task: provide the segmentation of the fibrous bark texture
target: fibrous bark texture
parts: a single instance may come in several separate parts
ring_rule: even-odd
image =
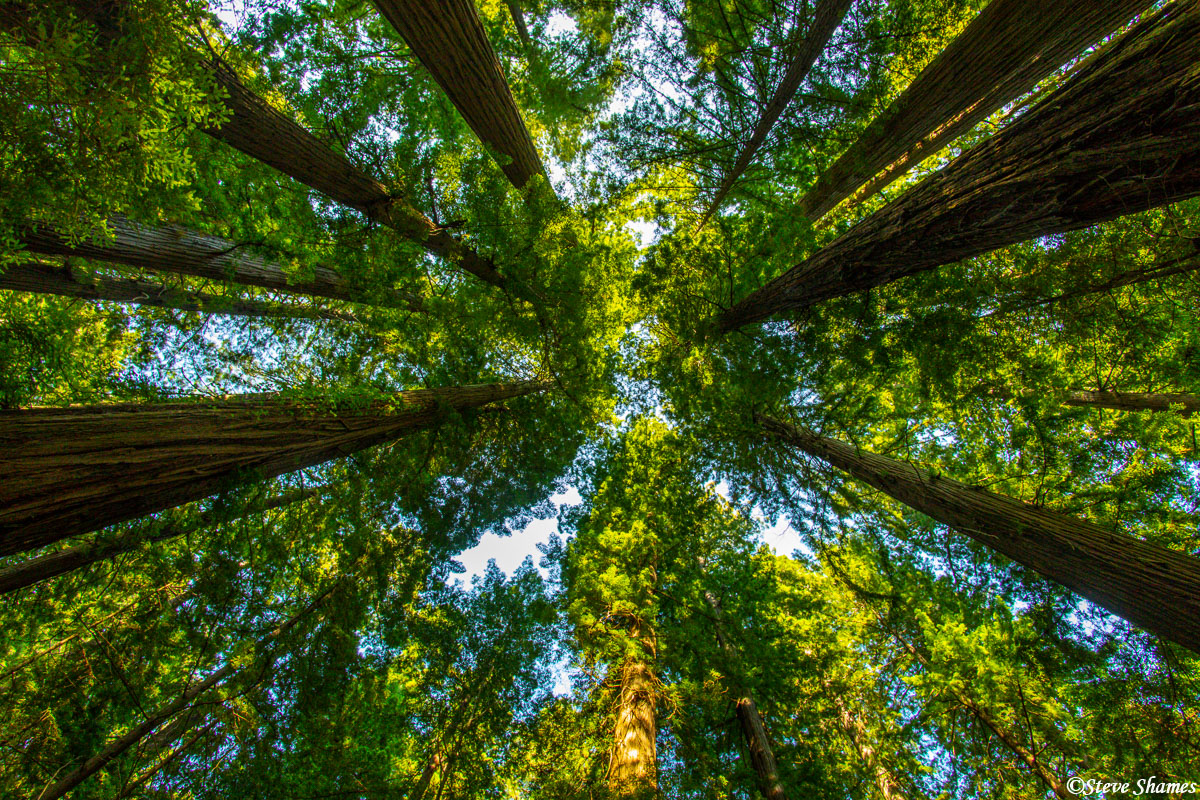
[[[94,755],[38,794],[35,800],[58,800],[91,776],[153,733],[207,692],[244,674],[249,675],[262,672],[271,659],[269,654],[239,668],[231,662],[215,670],[168,702],[150,711],[143,720],[124,734],[116,738]],[[320,607],[328,598],[332,590],[328,590],[320,595],[298,613],[277,627],[261,641],[263,646],[271,646],[306,616]]]
[[[194,313],[291,319],[322,319],[355,322],[358,318],[345,311],[310,308],[223,297],[202,292],[187,291],[146,281],[82,274],[69,268],[37,263],[26,263],[8,266],[0,276],[0,289],[62,296],[175,309]]]
[[[30,222],[18,233],[22,245],[29,251],[40,254],[79,257],[131,266],[151,271],[188,275],[218,281],[228,281],[282,292],[347,301],[365,301],[373,304],[420,309],[420,298],[400,292],[386,292],[367,298],[334,270],[318,267],[313,270],[311,279],[302,281],[294,279],[278,264],[246,253],[240,245],[221,238],[175,226],[151,227],[115,215],[105,223],[113,238],[99,243],[89,239],[73,240],[52,225]]]
[[[493,384],[408,391],[358,408],[331,409],[314,402],[259,395],[198,402],[46,408],[0,411],[0,524],[0,556],[20,552],[202,498],[251,478],[265,479],[328,461],[436,424],[447,412],[472,408],[547,389],[545,382],[529,381],[510,384]]]
[[[481,22],[473,0],[372,0],[380,12],[404,39],[423,66],[428,70],[479,139],[499,156],[502,170],[514,186],[521,188],[535,175],[544,174],[545,170],[503,74],[498,60]],[[518,7],[513,20],[521,19]]]
[[[1125,411],[1165,411],[1178,410],[1184,417],[1200,410],[1200,396],[1183,393],[1157,393],[1098,391],[1071,391],[1064,400],[1065,405],[1088,407],[1097,407]]]
[[[621,687],[615,727],[614,743],[608,779],[611,790],[618,796],[636,798],[653,798],[657,789],[656,725],[657,682],[650,664],[639,658],[628,658],[621,668]]]
[[[1086,48],[1151,5],[1151,0],[991,0],[967,28],[942,51],[819,180],[801,201],[802,213],[814,219],[821,217],[882,170],[862,194],[870,196],[1016,98],[1030,90]]]
[[[956,530],[1142,628],[1200,653],[1200,559],[1077,519],[954,481],[907,463],[863,451],[805,429],[762,416],[758,419],[768,434],[842,470],[862,482]]]
[[[772,128],[790,103],[813,65],[825,48],[850,7],[850,0],[820,0],[815,9],[811,24],[801,47],[789,65],[782,80],[768,103],[764,108],[750,138],[741,149],[733,167],[725,177],[704,215],[700,227],[716,212],[733,186],[749,166]]]
[[[800,310],[821,301],[882,285],[906,276],[1032,238],[1075,229],[1200,194],[1200,5],[1191,2],[1174,4],[1137,25],[1092,59],[1066,84],[1001,133],[980,144],[807,259],[742,300],[716,319],[723,333],[787,310]]]
[[[339,203],[358,210],[370,219],[421,245],[428,251],[442,255],[485,282],[500,287],[507,285],[491,262],[464,245],[430,220],[400,196],[389,191],[384,185],[355,166],[349,160],[245,87],[225,64],[217,62],[213,66],[213,74],[218,86],[223,90],[230,117],[217,128],[206,129],[206,133],[253,158],[263,162]]]
[[[216,515],[207,511],[189,524],[167,524],[148,533],[133,532],[111,539],[87,543],[52,552],[0,570],[0,595],[21,589],[129,551],[146,544],[164,541],[209,527],[216,523]],[[283,494],[249,506],[245,513],[271,510],[316,497],[319,493],[319,489],[293,489]]]

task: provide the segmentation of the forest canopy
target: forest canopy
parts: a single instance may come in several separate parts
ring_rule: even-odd
[[[1200,795],[1200,1],[1181,0],[0,0],[0,798],[531,798],[1004,799]],[[464,568],[484,541],[523,563]]]

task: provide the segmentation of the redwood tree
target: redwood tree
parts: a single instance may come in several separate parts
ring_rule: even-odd
[[[1137,25],[1088,62],[1074,77],[1008,128],[967,153],[796,266],[738,302],[715,319],[719,332],[726,332],[789,310],[799,310],[827,299],[869,289],[916,273],[1028,239],[1075,229],[1200,194],[1200,81],[1197,76],[1200,9],[1193,3],[1173,4]]]
[[[991,0],[965,30],[942,51],[817,181],[801,201],[802,213],[815,218],[821,217],[882,170],[863,192],[864,197],[876,192],[1011,101],[1030,90],[1087,47],[1152,4],[1147,0]]]
[[[263,395],[178,403],[109,405],[0,411],[0,464],[6,477],[0,489],[0,556],[19,552],[198,499],[250,478],[269,478],[337,458],[436,424],[449,412],[462,411],[547,389],[547,382],[527,382],[413,390],[361,406],[330,407],[323,403]]]
[[[828,463],[905,504],[962,533],[1048,579],[1057,582],[1099,606],[1167,640],[1200,653],[1200,559],[1098,525],[970,486],[905,462],[862,451],[850,445],[768,417],[758,417],[765,434]]]

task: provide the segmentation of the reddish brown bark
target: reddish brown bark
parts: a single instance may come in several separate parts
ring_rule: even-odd
[[[766,433],[842,470],[858,480],[927,515],[1138,626],[1168,640],[1200,653],[1200,559],[1087,522],[961,483],[906,463],[863,451],[805,429],[765,417],[758,418]]]
[[[164,541],[215,525],[217,515],[206,511],[188,524],[166,524],[150,533],[134,532],[118,537],[79,545],[36,557],[0,570],[0,595],[15,591],[133,550],[146,544]],[[251,513],[279,508],[318,496],[320,492],[316,489],[296,489],[248,506],[244,513]]]
[[[650,664],[643,659],[630,657],[621,667],[621,684],[608,782],[614,794],[621,797],[648,798],[655,797],[657,790],[656,724],[657,682]]]
[[[860,197],[867,198],[1010,102],[1031,89],[1093,43],[1112,32],[1152,4],[1150,0],[991,0],[971,23],[864,132],[854,144],[822,176],[801,202],[802,213],[814,219],[824,215],[866,182],[871,181]]]
[[[1075,229],[1200,194],[1200,47],[1200,9],[1194,3],[1173,4],[1136,26],[1087,62],[1070,81],[1002,132],[967,153],[818,252],[742,300],[716,319],[717,331],[726,332],[789,310],[801,310],[824,300],[879,286],[912,274],[1035,237]]]
[[[441,0],[437,2],[422,0],[372,0],[380,12],[404,39],[423,66],[427,69],[480,140],[498,155],[502,170],[514,186],[521,188],[535,175],[544,174],[545,170],[503,74],[498,60],[481,22],[473,0]],[[514,21],[521,20],[519,7],[514,14]]]
[[[73,240],[55,227],[44,223],[29,223],[18,233],[25,250],[39,254],[78,257],[132,266],[151,271],[194,276],[219,281],[226,281],[294,294],[421,310],[420,298],[407,293],[387,291],[367,297],[334,271],[323,267],[313,268],[311,279],[301,281],[291,277],[281,265],[246,253],[240,245],[221,238],[175,226],[151,227],[115,215],[105,224],[112,237],[98,242],[89,239]]]
[[[699,228],[718,210],[730,190],[749,166],[774,125],[791,102],[812,66],[826,47],[831,37],[849,9],[850,0],[819,0],[814,12],[808,33],[771,99],[763,110],[750,138],[741,149],[733,167],[723,180],[701,221]]]
[[[218,127],[205,130],[209,135],[270,166],[340,203],[359,211],[372,220],[419,244],[427,250],[443,256],[487,283],[503,288],[508,285],[492,262],[464,245],[417,210],[399,195],[391,192],[381,183],[361,170],[344,157],[245,87],[227,66],[217,61],[213,66],[214,78],[225,95],[224,102],[231,116]]]
[[[151,711],[144,720],[122,735],[114,739],[99,752],[44,789],[36,796],[36,800],[58,800],[132,747],[136,745],[189,706],[202,695],[218,686],[242,675],[260,671],[264,668],[264,661],[271,661],[268,654],[239,669],[232,663],[228,663],[185,690],[172,700]],[[334,589],[330,589],[320,595],[301,611],[280,625],[263,639],[262,646],[269,646],[276,642],[308,615],[322,606]]]
[[[70,268],[38,263],[26,263],[8,266],[0,276],[0,289],[174,309],[195,313],[287,319],[322,319],[356,322],[357,318],[348,312],[223,297],[200,292],[183,290],[145,281],[84,274]]]
[[[202,498],[251,478],[261,480],[317,464],[435,425],[448,413],[478,407],[549,388],[547,382],[524,382],[403,391],[387,402],[375,402],[359,408],[328,409],[315,402],[291,400],[268,395],[198,402],[53,408],[0,411],[0,496],[0,556],[15,553]]]

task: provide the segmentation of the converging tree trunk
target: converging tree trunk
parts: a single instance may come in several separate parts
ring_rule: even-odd
[[[1177,411],[1185,417],[1200,410],[1200,396],[1183,393],[1156,393],[1101,391],[1071,391],[1064,400],[1065,405],[1081,407],[1096,407],[1124,411]]]
[[[703,227],[706,222],[719,208],[733,186],[749,166],[774,125],[791,102],[812,66],[826,47],[834,32],[844,18],[850,6],[850,0],[819,0],[806,36],[799,50],[789,65],[782,80],[768,103],[764,108],[750,138],[741,149],[733,167],[725,177],[704,215],[699,227]]]
[[[143,720],[124,734],[115,738],[98,752],[36,795],[36,800],[58,800],[91,776],[146,738],[206,693],[218,686],[241,677],[263,672],[272,659],[270,651],[240,668],[231,662],[215,670],[171,700],[150,711]],[[316,598],[298,613],[277,627],[263,639],[261,646],[270,648],[305,617],[322,607],[337,584]]]
[[[735,304],[715,320],[719,332],[726,332],[788,310],[800,310],[822,301],[879,286],[909,275],[1035,237],[1076,229],[1200,194],[1200,7],[1191,2],[1174,4],[1137,25],[1086,63],[1071,80],[1002,132],[967,153],[796,266]]]
[[[437,2],[422,0],[372,0],[381,13],[404,39],[423,66],[428,70],[473,131],[486,146],[497,154],[503,171],[513,185],[520,189],[534,176],[545,171],[476,9],[474,0],[441,0]],[[513,14],[514,21],[522,19],[518,7]],[[519,31],[525,26],[518,21]],[[529,39],[527,30],[522,38]]]
[[[757,418],[765,433],[842,470],[854,478],[923,513],[1146,630],[1200,653],[1200,559],[1087,522],[961,483],[906,463],[863,451],[805,429],[767,417]]]
[[[116,537],[78,545],[36,557],[0,570],[0,595],[15,591],[133,550],[145,544],[161,542],[209,527],[216,523],[217,515],[210,511],[201,514],[187,523],[166,523],[148,532],[134,531]],[[319,496],[321,490],[313,488],[300,488],[247,506],[241,515],[276,509]]]
[[[370,219],[393,230],[431,252],[441,255],[487,283],[503,288],[508,286],[492,262],[462,244],[446,230],[437,226],[402,197],[388,190],[385,186],[245,87],[227,65],[217,62],[212,66],[214,76],[231,116],[217,128],[206,129],[206,133],[253,158],[263,162],[339,203],[358,210]]]
[[[288,319],[320,319],[356,322],[357,318],[349,312],[223,297],[202,292],[184,290],[146,281],[82,274],[70,268],[38,263],[8,265],[0,276],[0,289],[174,309],[193,313]]]
[[[760,792],[768,800],[786,800],[787,794],[780,780],[777,762],[754,698],[732,675],[732,670],[725,670],[725,678],[732,684],[737,697],[735,712],[746,743]],[[724,616],[719,602],[713,594],[706,590],[704,597],[712,615],[715,634],[720,648],[730,663],[736,663],[739,659],[736,651],[725,635],[723,628]]]
[[[505,0],[519,37],[526,48],[530,47],[532,43],[530,35],[520,4],[518,0]]]
[[[313,268],[310,279],[298,280],[288,274],[281,265],[246,253],[241,245],[221,238],[175,226],[154,227],[141,224],[115,215],[105,222],[112,239],[96,242],[89,239],[74,240],[50,224],[29,222],[18,232],[19,240],[25,249],[38,254],[77,257],[126,265],[150,271],[186,275],[301,295],[421,310],[421,299],[411,294],[387,290],[368,297],[335,271],[321,267]]]
[[[359,407],[331,408],[320,403],[263,395],[176,403],[109,405],[0,411],[0,524],[0,556],[19,552],[198,499],[251,479],[262,480],[328,461],[436,424],[449,412],[466,410],[547,389],[547,382],[527,381],[521,383],[480,385],[409,391]]]
[[[909,87],[865,130],[856,142],[823,174],[801,201],[801,213],[815,219],[824,215],[870,179],[862,198],[869,197],[1008,103],[1027,92],[1089,46],[1153,4],[1145,0],[991,0],[978,15],[917,77]]]
[[[650,664],[645,658],[629,657],[621,666],[621,684],[608,781],[611,789],[618,796],[649,800],[656,795],[657,787],[656,725],[657,681]]]

